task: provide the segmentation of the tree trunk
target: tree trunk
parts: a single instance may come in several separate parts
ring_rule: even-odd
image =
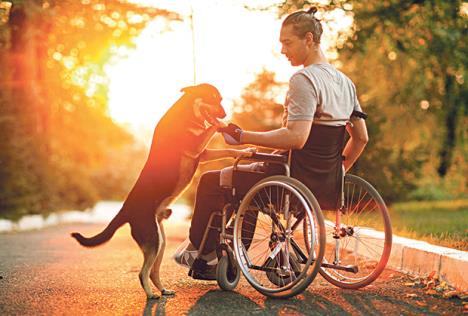
[[[30,0],[20,4],[14,4],[11,10],[8,25],[11,31],[8,68],[11,74],[9,79],[10,97],[6,100],[9,114],[15,118],[8,126],[8,139],[4,164],[1,168],[7,168],[5,184],[8,188],[5,193],[3,202],[8,211],[19,214],[32,212],[39,213],[48,207],[49,196],[47,171],[48,163],[46,152],[48,141],[44,134],[45,130],[44,121],[41,117],[41,89],[38,79],[39,70],[38,46],[37,35],[39,30],[36,22],[30,12],[34,12],[37,6],[35,1]]]
[[[445,92],[443,101],[444,121],[443,121],[445,130],[441,145],[441,149],[439,153],[440,159],[438,170],[439,176],[443,177],[447,174],[452,162],[453,153],[456,143],[456,135],[458,119],[458,111],[459,107],[457,103],[459,101],[456,97],[459,91],[455,91],[457,87],[454,76],[446,73],[445,84]]]

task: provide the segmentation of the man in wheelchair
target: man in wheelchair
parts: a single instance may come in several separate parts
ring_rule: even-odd
[[[283,123],[281,128],[265,132],[247,131],[232,123],[220,129],[227,143],[232,145],[249,144],[256,146],[275,149],[289,155],[290,175],[305,184],[316,197],[322,209],[335,209],[338,204],[343,167],[348,171],[362,152],[368,140],[365,117],[358,100],[354,84],[348,77],[329,63],[320,47],[322,28],[320,21],[314,16],[317,8],[312,8],[307,11],[299,11],[291,14],[283,21],[280,36],[282,47],[281,53],[285,55],[293,66],[304,66],[291,77],[284,107]],[[229,170],[204,172],[199,182],[189,236],[190,242],[185,249],[185,254],[192,252],[194,256],[200,247],[211,215],[214,211],[220,211],[228,202],[225,188],[221,185],[233,175]],[[284,170],[278,164],[264,164],[259,163],[240,167],[241,171],[236,176],[236,190],[247,192],[250,187],[263,178],[277,174],[284,174]],[[190,267],[194,270],[192,276],[199,279],[215,279],[214,269],[216,261],[215,251],[220,235],[214,230],[210,230],[206,238],[200,258],[207,264]],[[181,251],[175,260],[184,264]],[[346,130],[350,139],[343,145]],[[191,261],[185,258],[186,264],[191,265]]]

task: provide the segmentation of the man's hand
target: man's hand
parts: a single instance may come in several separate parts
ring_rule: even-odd
[[[234,158],[248,157],[252,157],[257,151],[257,148],[252,147],[248,147],[250,148],[247,148],[239,150],[235,150],[234,154]]]
[[[223,136],[226,143],[230,145],[238,145],[242,144],[241,141],[241,136],[243,131],[240,127],[235,124],[231,123],[229,123],[226,127],[218,128],[218,132],[221,132]]]

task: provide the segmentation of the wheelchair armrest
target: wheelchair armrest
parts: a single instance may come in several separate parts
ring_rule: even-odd
[[[285,169],[285,173],[288,177],[290,174],[288,161],[289,157],[287,156],[275,154],[259,153],[254,153],[253,156],[249,157],[243,157],[237,158],[233,166],[234,170],[237,170],[237,165],[238,167],[239,162],[244,160],[249,161],[263,162],[275,164],[283,165]]]
[[[270,162],[283,163],[287,163],[288,161],[288,156],[275,154],[259,153],[255,153],[252,157],[248,157],[247,159],[257,161]]]

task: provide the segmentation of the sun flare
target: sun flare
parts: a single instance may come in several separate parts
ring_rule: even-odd
[[[172,22],[168,25],[158,19],[151,22],[135,40],[135,49],[121,52],[117,62],[111,62],[106,65],[106,72],[109,78],[109,106],[110,114],[114,120],[127,126],[135,132],[145,134],[144,130],[152,130],[159,119],[180,95],[180,88],[194,84],[194,70],[197,83],[207,82],[217,86],[223,96],[223,105],[229,117],[233,100],[239,97],[243,88],[253,80],[256,74],[264,68],[275,70],[279,80],[286,80],[294,70],[288,65],[286,60],[281,60],[277,36],[280,25],[274,13],[248,11],[240,4],[231,3],[197,2],[184,8],[179,5],[177,11],[186,16],[193,10],[194,46],[190,20],[180,22]],[[241,16],[243,23],[238,23]]]
[[[223,105],[229,117],[234,100],[239,98],[244,88],[255,79],[255,75],[265,69],[275,72],[277,80],[285,82],[296,71],[280,53],[279,32],[281,25],[275,12],[247,10],[242,2],[225,1],[158,1],[157,7],[175,11],[183,17],[183,21],[166,22],[159,18],[150,22],[140,35],[134,39],[135,49],[117,53],[122,57],[107,64],[105,69],[109,79],[109,109],[111,117],[116,121],[127,126],[139,136],[146,138],[151,136],[152,129],[165,112],[179,97],[181,88],[194,84],[194,76],[197,83],[211,83],[219,89],[223,97]],[[153,1],[135,0],[139,4],[156,5]],[[324,49],[329,48],[325,38]],[[340,17],[341,25],[345,21]],[[263,1],[268,4],[273,1]]]

